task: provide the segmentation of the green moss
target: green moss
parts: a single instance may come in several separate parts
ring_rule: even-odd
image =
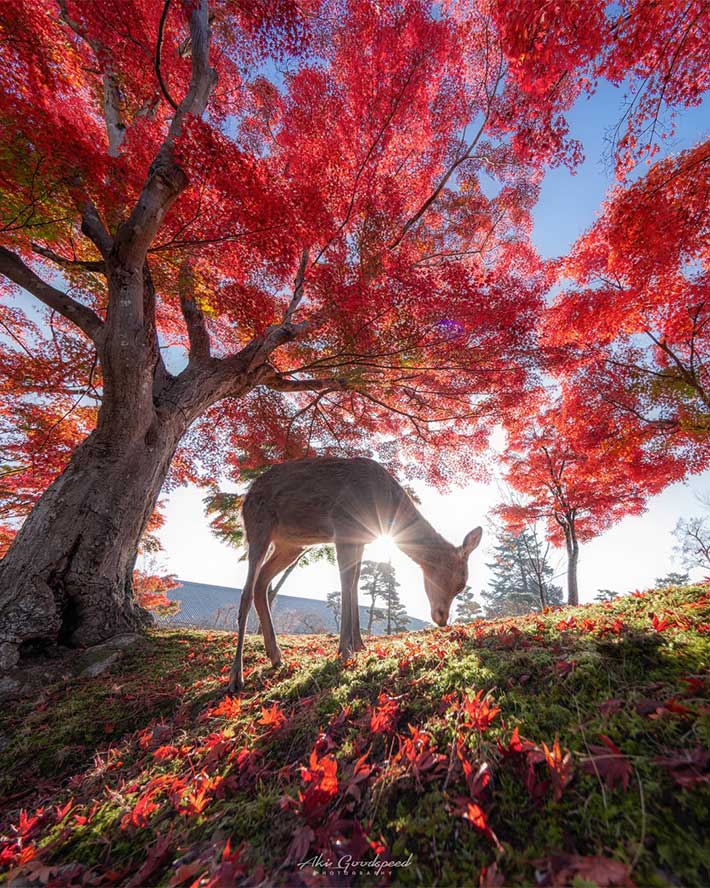
[[[287,885],[295,864],[283,865],[296,832],[310,825],[299,800],[307,790],[311,754],[336,756],[338,793],[312,823],[307,856],[324,847],[349,849],[363,834],[384,844],[389,855],[414,862],[392,873],[392,884],[477,885],[482,868],[496,861],[507,885],[535,885],[535,871],[554,853],[606,856],[626,864],[637,885],[702,887],[710,881],[710,852],[705,834],[710,787],[700,782],[682,788],[656,759],[709,746],[710,716],[707,706],[710,608],[706,586],[667,589],[602,605],[368,642],[368,650],[348,669],[335,657],[335,639],[296,637],[281,639],[286,666],[273,671],[257,638],[247,640],[248,686],[237,705],[219,708],[235,641],[230,633],[153,632],[142,649],[129,652],[103,675],[48,687],[41,700],[15,703],[0,715],[4,767],[0,780],[6,860],[17,860],[20,808],[39,819],[22,844],[49,865],[75,864],[88,880],[116,871],[127,880],[140,869],[161,834],[171,840],[149,882],[167,885],[178,862],[197,861],[196,875],[219,868],[227,838],[245,872],[260,868],[268,884]],[[571,778],[556,801],[544,760],[531,767],[538,786],[531,797],[524,757],[506,753],[514,728],[538,750],[557,742],[570,756]],[[470,796],[456,751],[456,740],[473,765],[487,764],[493,783],[477,798],[500,845],[461,816],[461,800]],[[583,764],[604,736],[619,747],[630,766],[628,788],[608,786]],[[487,691],[500,711],[484,733],[462,724],[455,701]],[[410,737],[409,726],[429,734],[434,755],[443,756],[443,766],[417,776],[403,754]],[[397,699],[396,733],[372,733],[371,711],[382,692]],[[353,792],[347,789],[354,763],[364,755],[372,772]],[[262,719],[262,710],[275,704],[286,721],[279,728]],[[651,613],[667,616],[671,625],[659,632],[654,628]],[[133,826],[128,817],[145,798],[151,803]],[[356,877],[357,884],[372,884],[370,874]],[[72,803],[61,820],[55,810]]]

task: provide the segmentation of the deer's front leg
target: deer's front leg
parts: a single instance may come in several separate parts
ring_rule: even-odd
[[[243,667],[243,651],[247,620],[253,597],[252,592],[253,584],[247,582],[242,592],[239,611],[238,622],[238,639],[237,648],[234,661],[230,673],[230,679],[228,687],[228,693],[233,694],[242,690],[244,686]]]
[[[360,649],[362,642],[359,638],[359,621],[356,629],[360,645],[356,647],[356,640],[354,636],[353,613],[353,602],[357,608],[357,584],[361,560],[364,549],[363,545],[336,541],[336,550],[341,579],[342,601],[341,613],[342,615],[341,624],[339,654],[343,659],[349,659],[356,650]]]
[[[242,690],[244,685],[243,670],[243,652],[248,614],[252,604],[254,587],[258,576],[261,562],[268,547],[268,540],[259,539],[258,541],[250,542],[249,555],[249,567],[239,606],[238,627],[238,640],[235,658],[230,673],[230,678],[228,686],[228,693],[233,694]]]

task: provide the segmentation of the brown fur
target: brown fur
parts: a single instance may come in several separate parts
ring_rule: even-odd
[[[267,653],[274,665],[280,664],[281,658],[270,614],[267,591],[272,579],[291,564],[309,546],[325,543],[335,543],[341,577],[342,597],[340,653],[345,659],[364,647],[360,633],[357,595],[360,567],[364,546],[382,535],[389,535],[403,551],[422,567],[433,620],[445,626],[453,597],[466,586],[468,556],[481,539],[480,527],[468,534],[461,547],[455,547],[438,534],[423,517],[402,487],[381,465],[370,459],[313,458],[282,463],[271,468],[253,483],[244,501],[243,516],[249,548],[249,567],[240,605],[238,646],[228,688],[232,693],[243,686],[242,658],[247,616],[253,599],[261,624]]]

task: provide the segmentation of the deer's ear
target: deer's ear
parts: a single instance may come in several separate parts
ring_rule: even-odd
[[[461,548],[466,559],[477,547],[481,540],[483,531],[481,527],[477,527],[466,535]]]

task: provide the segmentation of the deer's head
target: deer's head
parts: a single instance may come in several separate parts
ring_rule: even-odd
[[[456,595],[466,587],[468,576],[468,557],[479,544],[482,536],[482,527],[477,527],[466,535],[461,546],[448,546],[440,550],[435,561],[423,566],[425,590],[431,606],[432,619],[438,626],[446,626],[451,605]]]

